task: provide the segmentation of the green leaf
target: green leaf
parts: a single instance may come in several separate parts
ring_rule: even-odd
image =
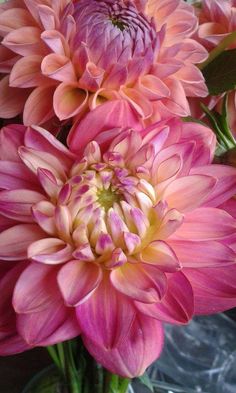
[[[148,388],[149,388],[151,392],[154,392],[154,389],[150,379],[147,373],[144,373],[142,376],[138,377],[138,380],[144,385]]]
[[[233,50],[228,50],[223,52],[205,67],[202,71],[205,78],[208,89],[211,95],[218,95],[223,93],[227,91],[233,90],[236,86],[236,49],[231,49]]]

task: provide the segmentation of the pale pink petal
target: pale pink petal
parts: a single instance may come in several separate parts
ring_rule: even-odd
[[[6,35],[2,42],[3,45],[10,49],[14,52],[23,56],[34,55],[41,55],[45,54],[45,44],[41,41],[40,36],[41,32],[39,28],[35,27],[25,26],[12,31]]]
[[[140,255],[141,261],[148,264],[155,265],[159,269],[166,272],[175,272],[181,268],[181,264],[176,255],[170,246],[166,243],[162,241],[152,241],[147,247],[143,249]]]
[[[94,358],[107,369],[111,372],[127,378],[132,378],[143,374],[148,366],[152,364],[159,356],[163,347],[164,338],[163,329],[161,323],[152,318],[149,318],[143,315],[138,314],[127,336],[117,345],[113,348],[109,349],[103,347],[98,344],[85,335],[81,336],[87,349]]]
[[[181,212],[186,212],[190,211],[199,206],[203,205],[207,198],[209,194],[212,195],[212,191],[217,181],[214,177],[209,176],[205,175],[200,175],[188,176],[177,179],[170,183],[165,190],[162,197],[167,201],[169,207],[175,208]]]
[[[53,108],[53,96],[55,88],[54,84],[49,86],[41,86],[36,88],[29,96],[25,104],[23,115],[24,124],[28,126],[36,124],[40,124],[44,123],[53,117],[54,113]]]
[[[145,75],[140,79],[139,84],[139,90],[147,97],[151,100],[160,99],[164,97],[168,97],[170,94],[169,88],[159,78],[153,75]]]
[[[92,296],[94,292],[100,283],[102,279],[102,272],[101,268],[97,265],[93,263],[78,261],[71,261],[62,267],[58,275],[58,283],[62,294],[65,301],[67,305],[72,306],[76,306],[82,303],[88,299],[88,297]]]
[[[55,91],[53,99],[53,106],[56,114],[60,120],[63,120],[73,116],[77,115],[84,110],[87,104],[88,97],[88,93],[79,88],[77,83],[68,83],[64,82],[59,85]]]
[[[16,62],[11,71],[10,78],[9,82],[11,87],[28,88],[38,86],[46,82],[46,78],[41,74],[41,66],[42,56],[36,55],[27,56],[22,58]]]
[[[77,307],[76,310],[78,321],[83,335],[84,333],[89,339],[94,341],[101,346],[108,349],[117,346],[126,336],[130,330],[136,313],[133,304],[127,297],[115,290],[111,283],[109,281],[109,277],[105,277],[98,287],[95,291],[92,296],[89,297],[87,301]]]
[[[45,57],[44,58],[42,62],[41,68],[43,75],[62,82],[76,82],[76,76],[75,72],[74,67],[70,59],[65,56],[53,53]]]
[[[168,244],[173,248],[181,263],[185,267],[195,268],[208,267],[220,267],[230,265],[236,262],[235,253],[227,246],[219,242],[215,241],[208,241],[203,241],[176,240],[169,240]]]
[[[2,232],[0,235],[0,258],[4,260],[21,260],[27,258],[27,249],[30,244],[35,241],[43,237],[45,237],[45,233],[35,224],[19,224]]]
[[[191,169],[191,173],[194,174],[212,176],[218,180],[216,185],[214,189],[208,196],[204,202],[204,206],[215,207],[223,203],[229,199],[236,194],[236,168],[231,167],[224,165],[208,165],[210,166],[205,166]]]
[[[32,206],[40,201],[45,199],[45,196],[35,191],[24,189],[16,189],[18,190],[2,191],[0,193],[0,210],[3,215],[10,218],[23,222],[34,222],[31,211]]]
[[[185,219],[179,229],[175,232],[175,236],[181,238],[185,239],[198,240],[214,240],[221,239],[230,235],[236,232],[236,220],[234,219],[227,213],[224,210],[215,208],[199,208],[185,215]]]
[[[117,126],[122,127],[132,127],[135,129],[140,129],[141,126],[131,107],[130,107],[128,103],[122,100],[114,100],[116,101],[111,101],[99,106],[84,117],[79,123],[75,123],[70,132],[68,139],[68,143],[71,150],[77,153],[81,154],[89,142],[96,139],[97,136],[102,135],[102,131],[110,130],[115,129],[115,135],[117,135]],[[105,134],[105,142],[109,143],[112,138],[111,131]],[[89,128],[89,134],[87,131]]]
[[[144,304],[140,302],[134,302],[139,311],[146,315],[169,323],[178,324],[184,324],[188,322],[191,318],[193,314],[194,310],[194,306],[193,291],[189,281],[187,279],[182,272],[178,272],[171,275],[168,280],[168,290],[166,294],[161,301],[154,304]]]
[[[64,36],[59,31],[55,30],[46,30],[41,34],[41,38],[54,53],[65,56],[70,56],[70,52],[69,45]]]
[[[57,238],[44,238],[31,243],[28,248],[28,258],[29,258],[35,261],[47,264],[53,264],[51,265],[63,263],[71,259],[73,250],[72,246]]]
[[[154,266],[142,264],[135,264],[127,263],[119,268],[112,271],[110,277],[112,283],[115,288],[120,292],[130,297],[135,300],[145,303],[154,303],[161,299],[165,294],[167,282],[165,274],[158,269],[158,265]]]

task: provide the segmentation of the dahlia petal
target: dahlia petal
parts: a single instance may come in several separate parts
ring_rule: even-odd
[[[17,329],[19,333],[23,338],[29,345],[40,346],[41,342],[45,342],[52,335],[62,326],[66,319],[68,313],[67,309],[64,305],[62,299],[58,300],[52,301],[50,305],[42,311],[32,313],[22,314],[17,315]]]
[[[42,56],[36,55],[32,55],[28,56],[22,58],[16,62],[11,71],[9,83],[11,87],[28,88],[32,87],[39,86],[47,80],[43,77],[41,73],[41,66]]]
[[[26,128],[26,127],[22,125],[18,125],[14,125],[6,126],[1,129],[0,136],[0,156],[1,160],[6,161],[10,161],[19,163],[19,161],[22,165],[18,152],[19,145],[20,146],[24,144],[24,136]]]
[[[207,208],[199,208],[185,215],[185,219],[180,228],[175,232],[175,236],[181,238],[185,239],[198,240],[215,240],[224,238],[235,233],[236,225],[236,221],[227,213],[224,210],[215,208]]]
[[[0,193],[0,208],[1,214],[18,221],[25,222],[34,222],[31,212],[32,205],[40,201],[45,199],[45,196],[35,191],[28,190],[22,189],[16,189],[18,190],[2,191]]]
[[[39,5],[38,7],[38,11],[40,19],[41,22],[45,30],[54,30],[56,27],[56,25],[58,22],[56,15],[56,12],[50,7],[46,5]]]
[[[34,217],[35,220],[42,229],[48,234],[54,237],[55,237],[57,233],[54,216],[55,210],[55,206],[51,203],[48,201],[42,201],[32,207],[32,213]]]
[[[45,55],[45,48],[43,43],[40,39],[41,30],[37,27],[25,26],[12,31],[6,35],[2,42],[2,44],[14,52],[22,56],[35,55],[33,54],[40,55]]]
[[[147,97],[151,100],[159,99],[164,97],[168,97],[170,94],[169,88],[159,78],[153,75],[145,75],[140,79],[139,86],[140,91]]]
[[[163,347],[164,337],[162,324],[154,319],[138,314],[128,334],[121,343],[110,349],[104,348],[85,335],[82,336],[83,341],[87,349],[94,358],[107,369],[111,372],[124,377],[132,378],[143,374],[148,366],[152,364],[155,359],[159,357]]]
[[[126,99],[139,115],[144,119],[145,119],[151,116],[152,112],[152,106],[150,102],[142,93],[137,90],[133,88],[129,88],[123,87],[121,91],[121,93],[122,97]]]
[[[209,176],[214,176],[218,180],[215,187],[204,202],[204,206],[212,207],[216,207],[229,199],[236,194],[236,169],[225,165],[210,165],[196,168],[192,168],[191,174],[197,174],[201,175],[203,174]]]
[[[30,244],[39,239],[45,236],[44,232],[37,225],[33,224],[20,224],[12,227],[4,231],[0,235],[0,258],[4,260],[21,260],[27,258],[27,249]]]
[[[179,211],[175,209],[171,209],[167,211],[167,212],[164,216],[161,222],[161,224],[157,231],[153,236],[153,240],[161,240],[166,239],[174,233],[182,224],[184,220],[184,215],[179,212]],[[158,209],[158,208],[159,203],[155,208],[155,210]]]
[[[154,265],[159,269],[166,272],[175,272],[181,268],[181,264],[176,255],[170,246],[166,243],[162,241],[153,241],[140,253],[140,257],[143,263]]]
[[[97,265],[93,263],[84,262],[80,261],[71,261],[61,268],[58,275],[58,282],[62,295],[65,300],[66,304],[70,306],[77,306],[82,303],[86,301],[93,293],[99,285],[102,279],[102,272],[101,268]]]
[[[170,276],[168,280],[168,289],[166,294],[161,300],[161,301],[154,304],[144,304],[140,302],[135,302],[137,309],[144,314],[153,318],[155,318],[168,323],[177,324],[184,324],[188,322],[191,318],[194,312],[193,291],[189,281],[182,272],[177,272]]]
[[[0,32],[1,36],[4,36],[9,33],[9,32],[19,28],[29,26],[33,26],[35,23],[35,21],[27,10],[20,8],[12,8],[14,9],[9,9],[4,12],[1,12],[0,17]]]
[[[81,328],[82,334],[84,334],[91,340],[95,342],[101,347],[109,349],[118,345],[127,335],[132,325],[136,313],[133,304],[127,297],[115,290],[109,280],[109,277],[104,277],[99,286],[93,294],[93,295],[88,298],[87,301],[77,307],[76,310],[78,321]]]
[[[70,212],[68,207],[66,206],[57,206],[55,210],[55,222],[59,237],[65,241],[69,242],[71,238],[72,226],[72,220]]]
[[[88,113],[79,123],[75,123],[70,132],[68,139],[68,144],[71,150],[76,153],[81,154],[89,142],[96,139],[97,136],[102,136],[102,131],[115,129],[115,135],[117,135],[117,123],[121,127],[131,127],[135,129],[140,129],[140,125],[137,118],[134,113],[134,112],[126,101],[122,100],[115,100],[107,102]],[[108,136],[106,133],[105,142],[109,143],[112,139],[111,134],[110,130]],[[89,133],[86,131],[89,129]]]
[[[127,69],[128,68],[124,66],[118,63],[114,65],[109,73],[108,77],[104,81],[102,86],[105,88],[118,90],[121,85],[124,85],[127,79],[128,74]]]
[[[57,54],[69,57],[70,55],[70,49],[68,44],[65,39],[65,38],[59,31],[55,30],[46,30],[41,34],[41,38],[52,51]]]
[[[53,106],[56,114],[60,120],[63,120],[73,116],[78,115],[82,111],[83,111],[86,105],[88,97],[88,93],[79,88],[77,83],[68,83],[64,82],[59,85],[55,91],[53,101]]]
[[[29,93],[29,91],[28,90],[24,90],[12,87],[9,86],[9,76],[4,76],[0,81],[0,117],[6,119],[13,118],[22,112],[24,105],[26,99]]]
[[[210,314],[224,311],[236,306],[236,268],[236,264],[226,267],[214,269],[210,268],[198,269],[184,269],[184,273],[191,283],[194,294],[194,310],[195,314]]]
[[[27,344],[23,338],[15,331],[10,334],[7,334],[3,336],[5,337],[0,337],[0,355],[3,356],[7,356],[16,354],[27,351],[28,350],[32,348],[29,344]]]
[[[45,169],[39,168],[38,171],[38,178],[43,188],[47,194],[49,196],[52,198],[56,198],[59,192],[59,187],[57,183],[57,181],[55,177],[50,171]]]
[[[105,71],[101,68],[97,66],[93,63],[89,61],[86,65],[86,68],[84,72],[79,80],[79,85],[82,89],[92,91],[90,92],[95,92],[100,88],[104,75]]]
[[[176,240],[170,240],[168,242],[175,252],[177,256],[183,265],[183,267],[195,268],[208,267],[217,267],[226,266],[232,264],[236,262],[235,254],[230,248],[223,244],[219,242],[215,241],[202,241]]]
[[[23,163],[19,162],[4,161],[0,161],[0,188],[7,190],[22,189],[39,190],[39,185],[37,184],[37,180],[35,176],[28,170]]]
[[[35,124],[40,124],[44,123],[53,117],[54,113],[52,107],[53,109],[53,95],[55,90],[55,86],[40,86],[33,90],[33,91],[29,96],[25,104],[23,115],[23,120],[25,125],[29,126]]]
[[[19,56],[14,54],[13,52],[1,45],[0,46],[0,72],[3,73],[10,73],[14,64],[18,61],[19,57]]]
[[[58,270],[51,266],[38,264],[33,262],[27,267],[24,270],[20,276],[15,286],[12,303],[14,308],[17,313],[25,313],[23,314],[41,312],[47,308],[58,294],[59,294],[58,289],[56,277]]]
[[[201,205],[205,202],[208,196],[212,191],[216,184],[217,180],[211,176],[201,175],[194,175],[192,176],[188,176],[177,179],[170,183],[165,190],[162,197],[167,201],[169,207],[173,207],[182,212],[188,212]]]
[[[190,115],[190,110],[189,106],[184,89],[180,81],[176,79],[170,79],[172,80],[168,81],[167,85],[170,91],[170,97],[163,100],[163,103],[170,113],[173,113],[174,115],[182,117]]]
[[[41,65],[41,68],[43,75],[62,82],[76,82],[76,76],[74,68],[72,62],[65,56],[53,53],[45,57],[44,58]]]
[[[126,264],[112,271],[110,277],[112,283],[115,288],[120,292],[135,300],[145,303],[154,303],[160,300],[164,296],[166,289],[167,281],[165,276],[158,268],[158,266],[151,266],[143,264],[134,264],[126,263]]]
[[[63,263],[70,260],[72,256],[72,252],[73,248],[68,244],[61,240],[57,238],[45,238],[34,242],[29,245],[28,250],[28,258],[29,258],[35,261],[47,264],[53,264],[51,265]]]

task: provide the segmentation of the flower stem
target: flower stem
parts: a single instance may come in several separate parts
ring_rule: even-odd
[[[120,377],[119,392],[120,393],[125,393],[129,390],[128,389],[130,383],[130,379],[124,378],[121,379]]]

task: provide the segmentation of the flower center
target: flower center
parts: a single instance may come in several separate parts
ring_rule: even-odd
[[[104,208],[106,212],[111,208],[112,208],[115,202],[118,203],[120,202],[121,198],[121,197],[116,191],[111,188],[113,187],[109,187],[109,189],[101,189],[97,191],[97,195],[99,204]]]
[[[111,18],[110,21],[111,19],[112,24],[118,28],[119,30],[124,31],[126,27],[128,27],[127,23],[126,23],[123,21],[119,19],[115,18]]]

